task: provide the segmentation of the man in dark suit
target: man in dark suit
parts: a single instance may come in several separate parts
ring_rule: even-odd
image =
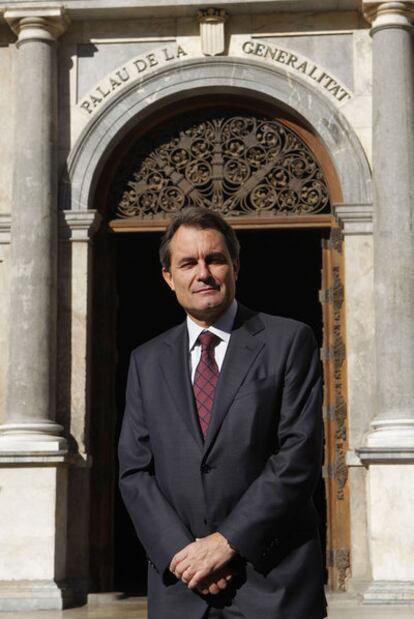
[[[187,321],[134,350],[130,361],[125,412],[119,446],[121,494],[149,559],[148,584],[149,619],[243,618],[248,619],[321,619],[326,616],[321,555],[316,512],[311,498],[320,473],[322,445],[320,361],[312,330],[302,323],[249,310],[234,301],[239,262],[239,245],[233,230],[220,216],[204,208],[190,207],[177,213],[162,240],[160,252],[163,276],[187,314]]]

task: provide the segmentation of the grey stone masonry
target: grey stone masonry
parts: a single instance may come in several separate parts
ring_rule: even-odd
[[[66,442],[60,435],[62,428],[54,422],[55,397],[56,332],[57,199],[57,179],[55,150],[57,129],[56,92],[56,39],[66,28],[66,19],[61,9],[53,7],[27,10],[11,10],[5,13],[5,18],[18,37],[17,46],[17,62],[15,151],[11,232],[10,330],[9,339],[8,391],[6,419],[0,430],[0,451],[63,451]]]

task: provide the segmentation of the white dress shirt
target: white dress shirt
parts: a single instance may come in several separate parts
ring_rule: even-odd
[[[201,345],[197,340],[200,334],[204,331],[209,331],[220,338],[220,342],[215,346],[214,351],[215,359],[220,372],[231,335],[231,333],[237,311],[237,303],[234,299],[229,307],[219,318],[215,323],[206,329],[197,324],[187,315],[187,325],[189,340],[190,366],[192,383],[194,381],[195,371],[200,360],[201,354]]]

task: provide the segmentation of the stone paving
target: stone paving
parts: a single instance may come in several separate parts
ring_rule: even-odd
[[[59,611],[5,612],[0,613],[0,619],[147,619],[145,598],[130,598],[111,601],[109,597],[102,596],[97,598],[87,605],[79,608]],[[375,605],[362,607],[356,602],[338,598],[330,599],[330,606],[328,619],[374,619],[414,619],[414,606],[381,606]],[[296,619],[308,619],[304,617]],[[186,617],[182,619],[191,619]]]

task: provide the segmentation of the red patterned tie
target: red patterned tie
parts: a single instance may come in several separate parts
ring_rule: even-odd
[[[221,339],[207,330],[199,335],[198,340],[201,345],[201,357],[196,369],[193,387],[199,419],[201,429],[204,437],[206,437],[208,428],[210,422],[215,390],[219,373],[218,367],[214,357],[214,348]]]

